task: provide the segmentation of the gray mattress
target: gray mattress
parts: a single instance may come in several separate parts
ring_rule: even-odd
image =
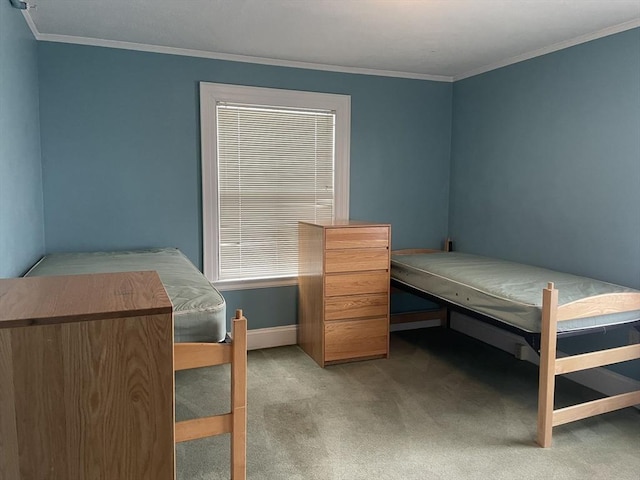
[[[225,340],[226,330],[226,302],[220,293],[189,260],[182,252],[174,248],[159,249],[132,251],[53,254],[45,256],[24,276],[68,275],[94,273],[106,273],[128,271],[139,271],[156,270],[173,305],[174,315],[174,342],[217,342]]]
[[[440,252],[427,254],[392,255],[391,266],[391,277],[395,280],[436,297],[516,327],[527,332],[539,333],[541,328],[541,315],[542,293],[548,282],[553,282],[559,293],[559,305],[601,294],[638,291],[633,289],[588,278],[491,258],[455,252]],[[640,310],[559,322],[558,332],[575,331],[595,327],[616,325],[640,320]]]

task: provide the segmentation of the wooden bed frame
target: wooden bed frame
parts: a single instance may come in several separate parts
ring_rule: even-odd
[[[231,480],[246,480],[247,385],[247,321],[240,310],[236,310],[235,317],[232,321],[232,343],[174,343],[174,371],[218,365],[231,363],[231,413],[198,418],[175,423],[175,443],[224,434],[231,433]]]
[[[558,306],[558,292],[553,283],[549,283],[542,293],[542,314],[539,344],[540,363],[539,376],[537,442],[541,447],[550,447],[552,443],[552,435],[553,427],[635,405],[640,404],[640,390],[603,398],[554,410],[555,379],[556,376],[626,361],[640,359],[640,344],[629,345],[558,358],[557,353],[558,322],[640,309],[640,293],[621,293],[598,295]],[[443,250],[423,249],[407,249],[391,252],[395,254],[408,254],[441,252]],[[483,316],[464,308],[465,313],[470,313],[477,318]],[[450,242],[446,241],[446,251],[450,251]],[[404,285],[396,282],[395,286],[402,289]],[[437,298],[438,303],[448,302]],[[491,322],[495,325],[500,322]]]
[[[558,306],[558,291],[551,282],[543,292],[538,404],[537,443],[543,447],[550,447],[552,442],[552,428],[556,426],[635,405],[640,403],[640,390],[613,396],[554,410],[555,376],[575,372],[635,359],[640,359],[640,344],[630,345],[560,358],[556,358],[557,328],[558,322],[589,317],[599,315],[640,309],[640,293],[621,293],[600,295]]]

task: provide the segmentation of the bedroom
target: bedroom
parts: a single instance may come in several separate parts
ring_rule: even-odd
[[[19,276],[45,252],[115,249],[170,245],[178,247],[197,265],[202,265],[197,83],[201,80],[349,94],[352,100],[350,217],[392,224],[393,248],[436,246],[448,235],[455,238],[457,249],[547,266],[640,289],[640,164],[640,98],[640,31],[637,27],[455,82],[446,82],[356,74],[234,62],[46,41],[36,42],[22,16],[3,0],[0,12],[2,25],[0,41],[2,152],[0,159],[0,277]],[[296,288],[288,287],[224,292],[230,310],[243,307],[253,329],[293,326],[296,318]],[[618,372],[640,381],[637,362]]]

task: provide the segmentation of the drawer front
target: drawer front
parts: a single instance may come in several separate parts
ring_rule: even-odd
[[[373,317],[387,316],[389,311],[388,300],[388,296],[385,292],[381,294],[358,295],[330,297],[325,300],[325,312],[324,317],[325,321],[337,320],[350,318]]]
[[[368,272],[348,274],[325,275],[325,296],[328,297],[346,295],[353,295],[371,293],[385,293],[389,290],[390,280],[388,271],[378,271],[374,272]]]
[[[389,247],[389,228],[385,226],[377,226],[375,227],[360,227],[338,228],[330,228],[326,229],[326,249],[362,248]]]
[[[387,318],[374,318],[376,319],[332,322],[325,325],[325,362],[363,357],[386,355],[388,351],[388,323]]]
[[[325,273],[333,273],[372,270],[387,270],[389,267],[389,250],[386,248],[369,248],[367,249],[357,249],[327,250],[325,254]]]

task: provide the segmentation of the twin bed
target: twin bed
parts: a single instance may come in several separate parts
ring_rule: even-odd
[[[618,326],[640,325],[640,291],[587,278],[495,259],[461,253],[430,250],[403,250],[392,253],[391,268],[392,286],[433,300],[448,307],[520,335],[540,354],[540,366],[537,443],[546,448],[552,444],[552,427],[640,403],[640,390],[554,410],[555,376],[573,372],[640,358],[640,344],[632,345],[556,359],[556,343],[558,337],[606,330]]]
[[[554,410],[555,376],[572,372],[640,358],[640,344],[632,345],[556,359],[556,342],[558,337],[605,330],[619,325],[640,325],[640,291],[590,279],[510,262],[460,253],[431,250],[393,251],[391,263],[392,286],[435,300],[439,303],[521,335],[540,355],[540,372],[537,443],[546,448],[552,444],[552,427],[640,403],[640,390]],[[232,458],[232,478],[246,478],[246,321],[239,310],[233,322],[233,343],[222,343],[226,335],[226,309],[223,297],[178,249],[155,249],[129,252],[53,254],[46,256],[28,272],[28,276],[73,274],[152,270],[157,271],[173,304],[174,312],[174,370],[232,363],[232,413],[176,423],[175,438],[178,442],[231,432]]]
[[[173,305],[174,327],[174,371],[231,363],[231,413],[183,421],[175,423],[175,441],[180,442],[227,433],[231,433],[231,477],[237,480],[246,479],[246,457],[247,349],[246,345],[247,323],[239,309],[232,323],[232,340],[226,336],[226,304],[221,294],[178,249],[169,248],[136,251],[75,253],[45,255],[25,276],[67,275],[156,270]]]

